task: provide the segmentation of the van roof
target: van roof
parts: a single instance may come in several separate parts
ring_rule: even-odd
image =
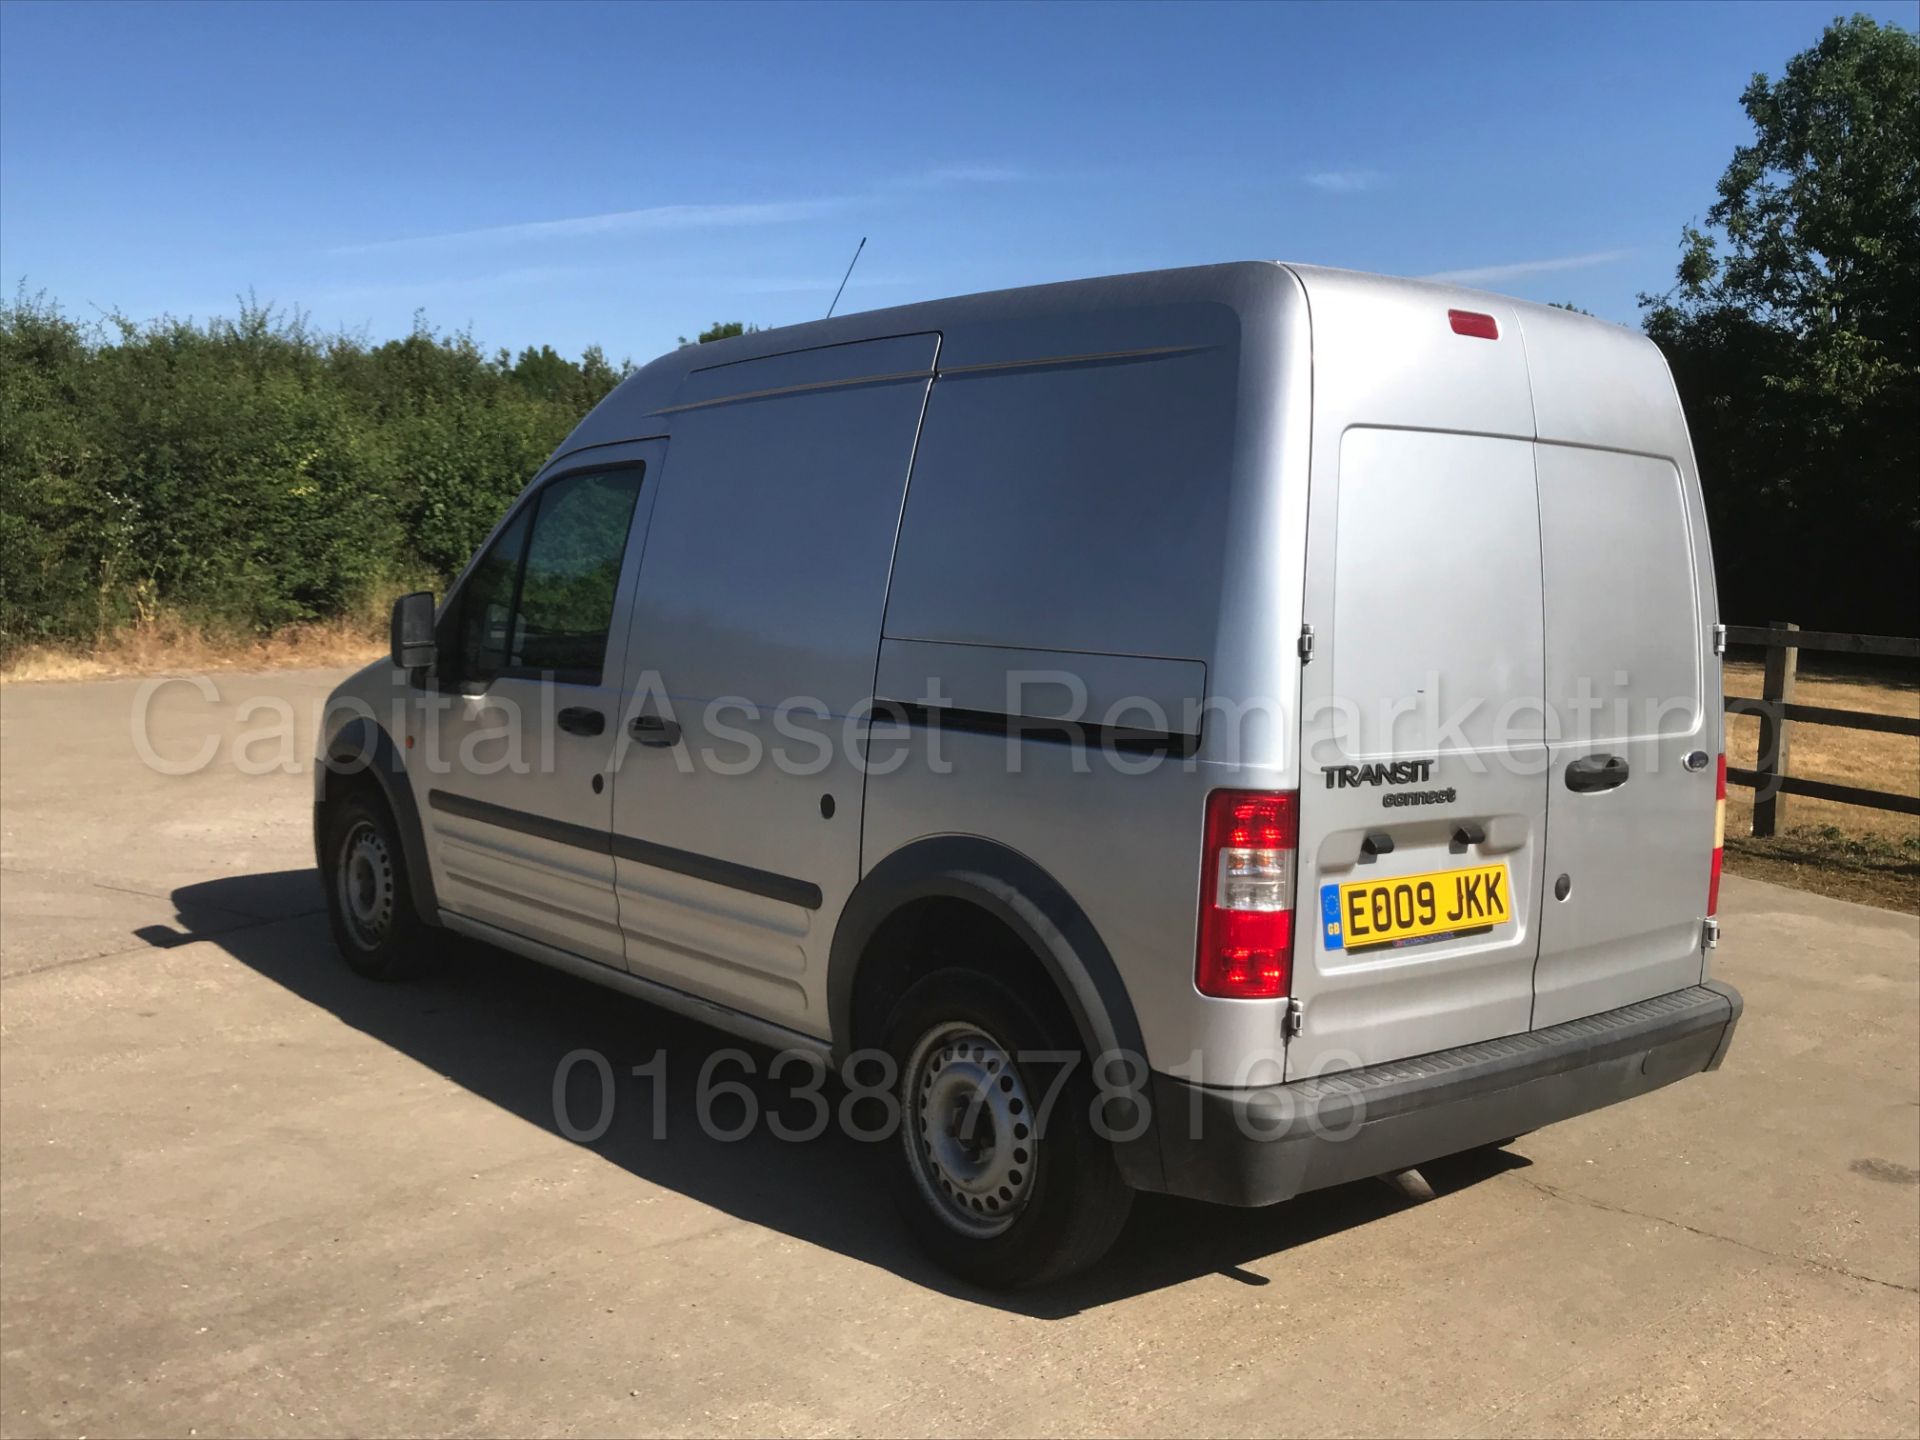
[[[1253,260],[1117,274],[966,294],[765,329],[701,346],[685,346],[651,363],[657,364],[682,358],[699,361],[685,368],[700,369],[797,349],[850,342],[942,327],[943,322],[1026,316],[1064,309],[1081,310],[1107,305],[1132,305],[1173,299],[1230,301],[1243,299],[1246,279],[1271,280],[1275,271],[1290,271],[1311,289],[1315,282],[1352,286],[1423,290],[1435,299],[1462,305],[1494,301],[1506,306],[1545,311],[1557,308],[1455,284],[1280,260]],[[1613,323],[1582,317],[1599,326]]]
[[[1438,308],[1501,308],[1512,315],[1550,317],[1560,326],[1577,324],[1649,345],[1639,334],[1613,323],[1555,308],[1456,285],[1275,260],[1254,260],[1103,276],[977,293],[859,312],[764,330],[701,345],[686,345],[646,363],[616,389],[562,446],[562,452],[617,438],[606,428],[615,418],[664,411],[688,374],[778,354],[935,330],[947,336],[942,356],[967,331],[979,340],[996,327],[1061,315],[1183,304],[1221,304],[1244,316],[1277,305],[1282,291],[1297,284],[1311,297],[1317,292],[1394,294]]]

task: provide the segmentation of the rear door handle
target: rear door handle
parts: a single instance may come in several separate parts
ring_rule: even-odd
[[[1625,756],[1602,754],[1575,759],[1568,764],[1565,777],[1567,787],[1577,793],[1592,793],[1610,790],[1626,783],[1629,777],[1629,766]]]
[[[586,707],[568,707],[560,710],[556,717],[559,728],[571,734],[585,736],[597,736],[605,731],[605,717],[602,712]]]
[[[677,722],[653,715],[641,715],[633,717],[629,726],[630,734],[639,744],[652,747],[665,747],[677,744],[681,738],[681,728]]]

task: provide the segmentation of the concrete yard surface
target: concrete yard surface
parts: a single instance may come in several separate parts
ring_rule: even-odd
[[[1091,1434],[1920,1434],[1920,924],[1910,918],[1729,877],[1716,973],[1743,989],[1747,1012],[1723,1070],[1525,1138],[1498,1155],[1431,1166],[1437,1198],[1419,1205],[1372,1181],[1253,1212],[1145,1197],[1108,1263],[1068,1285],[1010,1297],[971,1292],[921,1262],[879,1191],[877,1154],[851,1140],[712,1139],[694,1121],[703,1059],[733,1042],[700,1026],[478,946],[460,944],[428,980],[396,987],[356,980],[332,953],[311,861],[308,758],[317,708],[336,672],[212,676],[213,691],[134,680],[6,687],[0,707],[0,1434]],[[603,1054],[615,1079],[612,1124],[591,1144],[567,1139],[555,1114],[555,1071],[580,1049]],[[573,1125],[594,1121],[593,1064],[567,1073]],[[290,720],[289,764],[268,732]],[[664,1049],[655,1080],[630,1074]]]

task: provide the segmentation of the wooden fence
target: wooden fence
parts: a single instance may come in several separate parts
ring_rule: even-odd
[[[1796,795],[1920,816],[1920,797],[1797,777],[1788,773],[1790,724],[1802,722],[1920,738],[1920,717],[1895,715],[1798,704],[1794,700],[1798,652],[1803,649],[1881,657],[1920,659],[1920,639],[1799,630],[1798,625],[1777,621],[1766,627],[1727,626],[1727,644],[1765,647],[1766,655],[1762,695],[1758,697],[1723,696],[1728,714],[1756,714],[1761,722],[1755,768],[1727,768],[1728,783],[1755,789],[1752,832],[1756,837],[1775,834],[1783,816],[1783,796]]]

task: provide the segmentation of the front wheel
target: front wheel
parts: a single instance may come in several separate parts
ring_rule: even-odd
[[[1055,1033],[1026,998],[993,976],[952,968],[924,978],[899,999],[887,1023],[887,1048],[898,1066],[900,1130],[893,1171],[895,1199],[921,1246],[946,1270],[991,1288],[1014,1288],[1062,1277],[1096,1263],[1119,1235],[1133,1197],[1094,1123],[1095,1091],[1076,1037]]]
[[[331,929],[338,949],[353,970],[370,978],[393,981],[418,972],[424,962],[432,931],[416,915],[399,837],[385,804],[365,794],[352,794],[330,808],[325,829],[323,880]]]

